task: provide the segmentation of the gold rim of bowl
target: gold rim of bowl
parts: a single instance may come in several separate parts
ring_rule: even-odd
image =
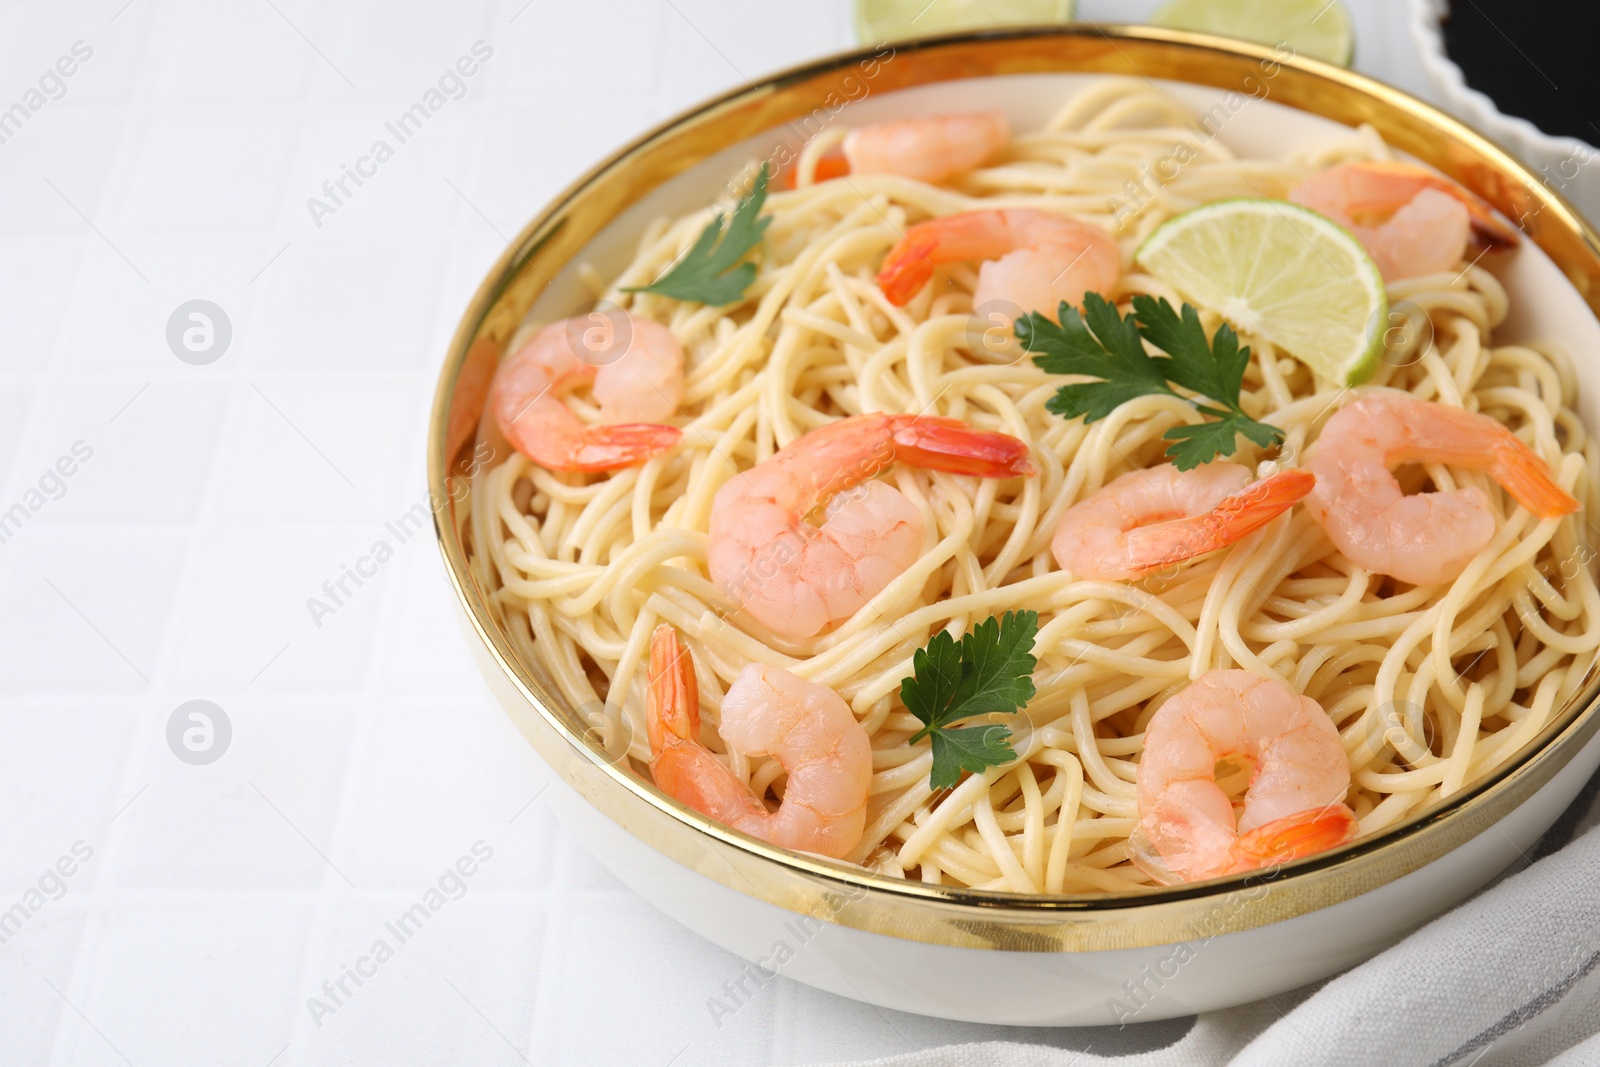
[[[889,61],[880,46],[845,52],[783,71],[698,106],[656,127],[604,160],[560,194],[516,236],[483,281],[460,320],[440,373],[428,434],[428,477],[437,535],[454,590],[492,664],[486,676],[526,737],[558,776],[599,811],[653,849],[723,885],[783,908],[855,928],[933,944],[1024,951],[1105,950],[1159,945],[1265,925],[1347,900],[1425,866],[1492,826],[1551,779],[1600,727],[1597,671],[1523,752],[1483,780],[1384,832],[1275,870],[1130,894],[1026,895],[922,884],[778,848],[723,827],[676,803],[585,739],[583,724],[522,661],[471,569],[454,510],[490,377],[503,348],[549,279],[619,213],[662,183],[729,146],[827,107],[844,74],[877,58],[873,93],[957,79],[1012,74],[1067,72],[1144,76],[1249,93],[1264,69],[1273,69],[1271,100],[1349,125],[1371,123],[1395,149],[1410,153],[1472,188],[1520,226],[1565,273],[1593,312],[1600,314],[1600,240],[1579,215],[1523,165],[1477,132],[1401,91],[1336,66],[1225,38],[1158,28],[1080,25],[956,34],[895,44]]]

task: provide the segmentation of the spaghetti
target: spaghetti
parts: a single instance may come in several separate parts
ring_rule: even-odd
[[[797,188],[769,198],[770,224],[756,279],[741,302],[718,308],[623,291],[656,279],[699,235],[712,209],[651,225],[626,269],[609,281],[583,269],[595,294],[669,327],[688,353],[679,445],[641,465],[602,475],[551,472],[516,454],[473,479],[469,518],[477,565],[526,657],[572,707],[591,717],[606,751],[646,775],[645,689],[651,631],[662,621],[679,628],[699,665],[703,714],[714,727],[724,689],[748,662],[772,664],[839,693],[872,740],[872,774],[865,835],[848,859],[892,876],[1023,893],[1121,893],[1150,883],[1128,860],[1144,726],[1163,702],[1211,668],[1240,667],[1318,701],[1338,729],[1353,772],[1348,802],[1364,835],[1393,825],[1478,778],[1520,750],[1585,682],[1600,644],[1600,601],[1583,514],[1541,521],[1516,508],[1486,476],[1430,464],[1400,474],[1408,489],[1480,486],[1499,519],[1496,535],[1452,584],[1412,588],[1357,568],[1337,552],[1304,507],[1290,511],[1226,550],[1134,582],[1072,580],[1052,560],[1049,542],[1064,511],[1122,473],[1163,463],[1163,431],[1195,416],[1174,396],[1141,396],[1091,426],[1044,410],[1061,381],[1027,360],[1002,321],[974,317],[975,267],[952,266],[903,308],[886,302],[872,275],[910,222],[988,207],[1035,207],[1098,222],[1115,235],[1125,264],[1142,237],[1174,213],[1220,197],[1280,197],[1316,167],[1392,156],[1367,128],[1293,159],[1239,159],[1192,124],[1185,108],[1147,83],[1107,78],[1075,96],[1042,131],[1016,136],[997,158],[943,187],[885,174],[813,182],[816,165],[845,131],[822,133],[799,156]],[[1028,442],[1038,476],[1000,481],[894,466],[886,476],[921,512],[927,532],[922,558],[844,623],[811,639],[785,639],[752,620],[706,576],[706,532],[716,489],[802,434],[843,416],[874,412],[937,413]],[[1491,272],[1472,266],[1390,284],[1390,303],[1410,302],[1432,331],[1411,330],[1386,352],[1372,383],[1487,413],[1514,431],[1550,463],[1555,481],[1592,507],[1600,454],[1575,411],[1575,372],[1557,345],[1492,345],[1509,297]],[[906,743],[921,725],[896,698],[914,652],[941,628],[960,634],[987,617],[1026,608],[1039,612],[1037,695],[1010,724],[1020,759],[933,793],[928,745]],[[1287,432],[1280,454],[1244,444],[1236,462],[1294,466],[1341,395],[1261,337],[1242,335],[1253,351],[1241,402]],[[781,796],[782,767],[727,752],[727,764],[760,795]],[[1154,277],[1128,271],[1114,296],[1122,305],[1139,292],[1181,300]],[[1178,145],[1186,162],[1156,188],[1145,179]],[[1131,180],[1150,194],[1131,207],[1124,194]],[[582,396],[569,402],[589,422],[597,410]]]

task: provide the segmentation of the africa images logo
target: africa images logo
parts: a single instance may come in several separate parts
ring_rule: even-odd
[[[429,87],[418,100],[392,120],[384,123],[385,136],[381,136],[372,142],[367,152],[356,159],[353,166],[341,162],[339,175],[322,182],[322,196],[307,197],[306,206],[315,227],[321,230],[325,218],[336,214],[366,182],[376,176],[380,167],[394,158],[398,149],[414,137],[430,119],[451,101],[463,99],[468,93],[468,82],[493,55],[493,48],[481,39],[471,46],[469,55],[462,55],[438,77],[436,87]]]
[[[29,87],[18,100],[5,107],[0,107],[0,145],[7,143],[20,132],[32,117],[52,102],[62,100],[70,90],[68,81],[94,54],[94,48],[81,39],[72,44],[69,54],[62,54],[51,67],[47,67],[37,79],[37,88]]]
[[[494,857],[494,847],[481,839],[472,844],[468,853],[462,855],[449,867],[407,908],[383,924],[383,934],[375,938],[366,952],[356,958],[354,964],[340,963],[338,972],[323,981],[318,991],[306,999],[306,1007],[316,1027],[321,1029],[327,1018],[337,1014],[368,981],[377,977],[381,969],[439,913],[451,902],[460,900],[469,892],[472,878]]]

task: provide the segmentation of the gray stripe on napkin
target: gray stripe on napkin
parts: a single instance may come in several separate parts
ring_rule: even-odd
[[[1559,982],[1531,1000],[1508,1013],[1500,1019],[1471,1038],[1456,1049],[1435,1061],[1430,1067],[1448,1067],[1473,1052],[1490,1044],[1523,1025],[1558,1003],[1578,981],[1590,974],[1600,962],[1600,950],[1591,955],[1576,969]]]

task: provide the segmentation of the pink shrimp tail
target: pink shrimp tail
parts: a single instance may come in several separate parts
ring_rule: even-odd
[[[691,653],[683,646],[675,627],[664,623],[657,626],[652,635],[648,675],[647,728],[652,754],[659,755],[668,743],[668,735],[681,740],[694,741],[699,729],[698,692]]]
[[[1502,424],[1485,414],[1437,405],[1419,408],[1428,402],[1400,401],[1409,411],[1424,410],[1441,425],[1449,428],[1452,436],[1440,437],[1436,447],[1401,454],[1404,459],[1429,458],[1484,469],[1519,503],[1539,518],[1552,518],[1576,512],[1582,505],[1555,482],[1545,461],[1531,448]]]
[[[621,423],[587,426],[575,448],[546,455],[531,455],[535,461],[551,469],[570,471],[591,472],[614,470],[641,463],[673,447],[681,439],[681,431],[677,427],[650,423]],[[546,451],[535,447],[534,452]]]
[[[1578,511],[1582,505],[1554,481],[1544,460],[1523,442],[1508,432],[1503,432],[1495,444],[1495,458],[1490,474],[1506,491],[1532,514],[1542,519],[1558,517]]]
[[[1008,434],[978,431],[959,419],[933,416],[895,415],[889,417],[896,459],[922,468],[994,478],[1029,476],[1035,472],[1026,443]]]
[[[1264,525],[1308,495],[1314,487],[1316,479],[1311,471],[1301,468],[1291,468],[1254,483],[1220,503],[1208,516],[1224,531],[1231,541],[1235,541]]]
[[[939,220],[931,220],[909,227],[903,238],[887,256],[875,280],[889,303],[897,307],[905,305],[927,284],[935,269],[933,256],[940,246],[939,230],[930,224]]]
[[[1227,547],[1263,526],[1307,496],[1315,485],[1315,477],[1308,469],[1292,468],[1252,484],[1220,502],[1215,508],[1203,514],[1130,532],[1130,540],[1136,542],[1149,538],[1151,544],[1160,546],[1159,556],[1136,551],[1146,571],[1155,570]]]
[[[1232,849],[1234,864],[1231,873],[1241,873],[1302,858],[1342,845],[1356,836],[1357,822],[1354,812],[1341,802],[1321,808],[1310,809],[1269,822],[1239,836]]]
[[[670,624],[660,624],[652,635],[646,715],[652,758],[650,765],[652,779],[659,789],[690,808],[727,825],[741,820],[766,817],[765,809],[745,785],[695,739],[699,728],[698,693],[692,656]]]
[[[825,155],[816,161],[813,172],[813,183],[819,183],[851,174],[849,162],[841,155]],[[799,171],[796,165],[787,169],[777,181],[777,188],[787,191],[791,191],[797,188]]]

